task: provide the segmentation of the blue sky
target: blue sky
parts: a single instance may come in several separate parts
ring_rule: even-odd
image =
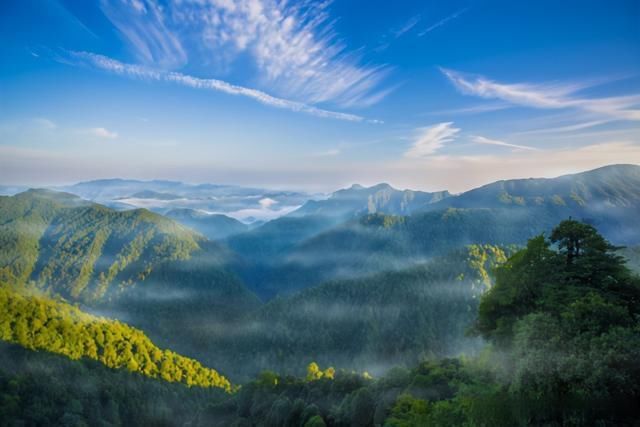
[[[194,0],[10,1],[0,3],[0,184],[58,184],[96,178],[119,177],[229,183],[326,191],[356,182],[371,184],[384,181],[401,188],[460,191],[498,179],[559,175],[613,163],[640,163],[640,3],[636,1],[420,1],[336,0],[332,2],[252,0]]]

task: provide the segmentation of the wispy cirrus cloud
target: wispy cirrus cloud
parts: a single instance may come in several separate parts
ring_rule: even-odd
[[[510,84],[497,82],[482,76],[471,76],[449,69],[441,68],[442,72],[453,84],[462,93],[489,99],[499,99],[515,105],[541,109],[575,109],[584,111],[598,117],[604,117],[610,120],[625,120],[636,121],[640,120],[640,109],[636,109],[640,104],[640,94],[612,97],[594,98],[580,97],[577,93],[595,84],[591,82],[584,82],[568,84],[547,83],[543,84],[521,83]]]
[[[101,7],[105,15],[119,31],[142,63],[159,69],[174,69],[202,57],[205,63],[230,64],[240,56],[251,58],[259,73],[256,79],[261,86],[278,95],[309,104],[329,102],[345,107],[359,107],[372,105],[380,101],[391,90],[378,88],[390,69],[386,66],[362,65],[357,51],[350,51],[334,29],[334,24],[327,11],[328,1],[312,1],[292,2],[272,0],[170,0],[161,4],[154,0],[102,0]]]
[[[476,135],[471,138],[472,141],[478,144],[491,145],[506,147],[511,148],[518,150],[538,151],[538,149],[530,146],[520,145],[508,143],[504,141],[493,139],[488,138],[481,136]]]
[[[446,143],[454,140],[460,129],[453,127],[453,122],[444,122],[428,127],[421,128],[417,130],[417,136],[415,141],[409,150],[405,152],[405,157],[414,158],[422,158],[430,156],[434,154],[442,148]]]
[[[169,68],[177,68],[187,64],[187,54],[177,34],[167,26],[164,10],[157,2],[148,0],[100,0],[100,7],[103,13],[117,29],[123,38],[132,48],[138,60],[145,64]]]
[[[176,72],[171,72],[154,69],[139,65],[127,64],[105,56],[87,52],[70,51],[60,60],[75,65],[86,65],[119,75],[127,77],[145,80],[169,82],[196,89],[210,90],[250,98],[256,101],[269,106],[313,115],[319,117],[358,122],[382,123],[379,121],[352,114],[321,109],[310,105],[273,96],[261,91],[236,85],[217,79],[204,79]]]

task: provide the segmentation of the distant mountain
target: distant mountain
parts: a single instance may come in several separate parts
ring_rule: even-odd
[[[209,214],[192,209],[184,208],[173,209],[165,213],[166,216],[202,234],[211,240],[220,240],[232,235],[240,234],[248,230],[249,226],[237,220],[221,214]]]
[[[323,216],[334,218],[347,219],[365,214],[378,213],[397,215],[409,215],[417,209],[442,200],[450,196],[449,191],[427,192],[395,189],[388,184],[384,183],[367,188],[356,184],[349,188],[337,191],[324,200],[310,200],[288,216],[299,217],[308,215]]]
[[[205,184],[190,184],[174,181],[155,180],[147,181],[116,179],[107,179],[84,182],[54,189],[75,194],[81,197],[119,210],[135,208],[144,208],[163,214],[171,210],[184,208],[224,214],[248,223],[270,220],[285,215],[306,202],[311,197],[306,193],[290,191],[277,191],[258,188],[229,185]]]
[[[182,198],[180,196],[169,193],[150,190],[145,190],[134,193],[130,196],[124,198],[139,199],[146,199],[167,200],[174,200]]]
[[[640,229],[637,225],[637,214],[640,210],[640,165],[612,165],[585,172],[552,178],[523,179],[500,181],[480,187],[431,205],[425,205],[423,211],[439,210],[450,207],[461,208],[505,208],[513,210],[513,215],[533,214],[537,216],[548,216],[550,224],[571,216],[592,223],[608,238],[617,244],[640,244]]]
[[[611,165],[585,172],[561,176],[556,178],[535,178],[498,181],[466,192],[458,196],[450,198],[428,208],[438,209],[444,206],[461,208],[532,207],[551,206],[577,210],[586,209],[596,212],[613,208],[640,208],[640,165]]]
[[[591,223],[615,244],[640,245],[640,229],[637,220],[640,209],[640,166],[617,165],[552,179],[534,179],[501,181],[455,196],[444,197],[434,202],[425,195],[420,196],[425,204],[411,205],[411,215],[362,214],[362,202],[372,194],[396,194],[385,185],[369,188],[357,187],[337,192],[324,202],[310,202],[292,214],[230,240],[230,246],[242,256],[251,267],[243,265],[241,269],[245,282],[264,298],[312,286],[326,280],[354,277],[378,271],[403,268],[408,265],[468,244],[522,244],[533,235],[549,231],[562,220],[571,217]],[[404,206],[392,203],[395,198],[389,197],[386,208]],[[336,215],[318,215],[318,213],[335,210]],[[354,202],[353,194],[362,196]]]
[[[182,185],[181,183],[169,181],[144,181],[121,179],[115,178],[113,179],[105,179],[82,182],[72,185],[54,188],[57,190],[66,191],[77,195],[88,200],[101,201],[121,198],[144,190],[159,191],[166,190],[170,188],[174,189]]]
[[[450,195],[446,191],[431,193],[407,190],[396,190],[386,183],[367,188],[357,185],[333,193],[329,198],[322,200],[310,200],[298,209],[285,216],[268,222],[242,235],[232,237],[228,243],[231,248],[253,263],[270,264],[281,261],[298,245],[308,239],[350,220],[369,213],[400,214],[409,214],[418,208],[444,199]],[[247,276],[258,276],[265,272],[261,266],[254,271],[244,265],[243,270]]]

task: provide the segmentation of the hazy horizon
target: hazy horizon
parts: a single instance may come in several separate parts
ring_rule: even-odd
[[[569,172],[555,173],[550,173],[546,175],[529,176],[519,175],[501,177],[487,181],[480,181],[472,182],[457,191],[450,188],[439,188],[431,186],[427,183],[424,187],[408,187],[394,184],[393,180],[362,180],[346,181],[342,184],[332,187],[325,185],[321,187],[301,187],[294,185],[266,185],[255,182],[249,182],[243,183],[223,180],[217,181],[187,181],[176,178],[160,177],[108,176],[83,179],[75,181],[43,182],[24,183],[19,181],[15,182],[6,182],[0,181],[0,186],[27,188],[60,188],[88,182],[115,180],[148,182],[159,181],[171,181],[193,186],[209,184],[213,185],[232,186],[278,191],[295,191],[306,192],[310,194],[316,193],[327,194],[356,185],[360,185],[364,187],[370,187],[382,184],[387,184],[398,190],[409,190],[430,192],[443,191],[448,191],[456,195],[495,182],[505,180],[534,179],[556,178],[561,176],[577,174],[609,166],[627,165],[640,166],[640,163],[636,164],[628,163],[610,163],[585,169],[575,168],[569,168]]]

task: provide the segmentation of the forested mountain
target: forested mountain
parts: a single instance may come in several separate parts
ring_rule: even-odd
[[[549,205],[589,207],[594,209],[608,207],[640,207],[640,166],[634,165],[611,165],[585,172],[552,178],[535,178],[498,181],[466,192],[440,203],[436,208],[444,205],[463,208],[513,206],[534,206]]]
[[[355,277],[383,271],[403,269],[470,244],[487,244],[507,246],[523,244],[529,236],[551,229],[555,223],[552,217],[526,211],[516,216],[508,209],[461,209],[449,208],[444,210],[415,214],[407,217],[372,214],[338,225],[282,250],[280,257],[273,255],[264,263],[252,269],[243,265],[238,271],[255,292],[266,298],[315,285],[326,280]],[[232,240],[232,245],[241,240],[252,241],[253,233],[247,233]],[[238,253],[243,254],[242,248],[232,246]],[[253,256],[252,260],[261,259]]]
[[[215,347],[216,338],[231,323],[256,307],[260,301],[225,267],[232,255],[217,244],[165,217],[143,210],[119,212],[84,200],[72,195],[44,190],[31,190],[12,197],[0,198],[1,281],[20,288],[30,284],[37,289],[81,303],[94,313],[122,319],[145,330],[157,342],[213,364],[223,350]]]
[[[340,190],[333,193],[325,200],[311,200],[289,215],[295,217],[310,215],[317,216],[326,216],[345,220],[365,214],[380,213],[396,215],[409,215],[420,207],[437,202],[450,196],[449,191],[429,192],[406,190],[398,190],[385,183],[366,188],[356,184],[349,188]]]
[[[287,297],[277,297],[246,319],[241,331],[230,346],[224,346],[237,354],[235,359],[244,366],[253,367],[255,374],[263,369],[274,369],[280,372],[300,374],[311,359],[323,365],[333,365],[348,369],[359,369],[378,374],[393,366],[413,364],[426,357],[454,355],[479,349],[479,342],[465,337],[465,332],[474,321],[478,298],[491,284],[490,273],[494,267],[505,261],[510,250],[488,245],[472,245],[418,266],[345,280],[330,281]]]
[[[119,212],[83,200],[73,195],[42,190],[31,190],[11,197],[0,197],[0,240],[2,244],[0,255],[0,280],[14,284],[33,282],[40,288],[70,298],[87,302],[112,297],[135,283],[144,281],[157,265],[169,261],[188,259],[192,253],[200,249],[200,244],[205,240],[202,236],[168,219],[145,210]]]
[[[530,236],[551,230],[555,224],[570,217],[581,219],[598,227],[606,237],[617,244],[640,244],[640,229],[637,225],[637,214],[640,210],[640,166],[616,165],[579,174],[556,178],[502,181],[455,196],[413,207],[412,215],[365,214],[347,221],[324,215],[304,215],[304,207],[287,217],[272,221],[257,229],[230,239],[229,246],[245,259],[237,270],[252,289],[265,298],[303,288],[328,280],[399,268],[468,244],[496,244],[500,245],[523,244]],[[322,209],[332,206],[344,216],[353,214],[353,200],[337,196],[321,203]],[[370,189],[356,188],[334,194],[367,193]]]
[[[352,188],[336,191],[325,200],[310,200],[298,209],[285,216],[271,221],[243,235],[233,236],[228,243],[231,248],[245,258],[246,262],[241,268],[245,271],[251,270],[245,277],[268,275],[270,267],[274,264],[280,264],[282,259],[296,246],[308,239],[343,223],[369,213],[409,214],[418,206],[422,206],[427,203],[433,203],[449,196],[447,191],[431,193],[407,190],[397,190],[386,184],[366,188],[355,184]]]
[[[512,215],[528,214],[548,217],[548,222],[555,223],[570,216],[588,221],[597,227],[606,237],[619,244],[636,244],[640,242],[640,228],[636,226],[636,214],[640,209],[640,165],[612,165],[590,171],[548,179],[523,179],[498,181],[447,199],[432,205],[425,205],[423,210],[438,210],[446,207],[467,208],[509,208],[513,210]]]
[[[232,235],[239,234],[247,231],[250,228],[245,224],[233,218],[220,214],[208,214],[197,210],[185,208],[168,210],[164,215],[198,232],[211,240],[218,240],[226,238]]]
[[[320,233],[338,224],[336,220],[323,216],[316,216],[312,215],[298,218],[286,216],[270,221],[255,229],[243,234],[232,236],[228,239],[227,243],[231,249],[244,257],[246,261],[254,263],[267,263],[278,262],[278,258],[283,256],[301,242]]]

